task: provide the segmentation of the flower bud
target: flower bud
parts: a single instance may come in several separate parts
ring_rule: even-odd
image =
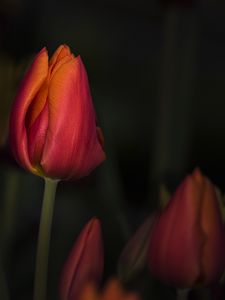
[[[21,85],[12,108],[10,124],[10,138],[12,150],[17,161],[26,169],[40,176],[48,177],[54,179],[76,179],[87,175],[106,158],[102,146],[102,139],[100,131],[96,126],[96,119],[88,82],[86,71],[80,56],[76,57],[71,53],[69,47],[65,45],[61,45],[55,52],[49,62],[47,51],[45,48],[40,51],[27,73]]]
[[[150,271],[157,277],[168,284],[178,288],[188,288],[199,284],[206,286],[219,280],[225,268],[225,233],[218,201],[214,185],[196,169],[192,175],[187,176],[177,189],[166,207],[161,213],[151,233],[148,256]]]
[[[144,268],[146,266],[148,249],[149,243],[149,236],[157,217],[156,214],[151,214],[141,225],[133,235],[125,246],[120,256],[118,263],[118,269],[119,277],[123,279],[123,281],[128,281]]]
[[[77,298],[84,285],[88,282],[92,282],[95,284],[99,284],[103,272],[104,256],[103,250],[102,239],[100,224],[98,220],[94,218],[89,221],[83,229],[75,243],[69,256],[63,268],[60,283],[59,291],[61,300],[73,300]]]

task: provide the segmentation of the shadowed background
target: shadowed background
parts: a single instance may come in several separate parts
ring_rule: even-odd
[[[105,248],[105,269],[104,280],[116,273],[116,263],[123,246],[131,234],[158,205],[158,193],[160,184],[165,183],[172,192],[182,178],[197,165],[224,191],[225,177],[225,120],[224,116],[225,106],[225,5],[217,1],[152,1],[120,1],[116,0],[98,1],[55,1],[1,0],[0,7],[0,121],[1,158],[0,167],[1,245],[4,258],[2,262],[6,280],[2,288],[9,288],[11,299],[30,299],[32,294],[35,254],[43,185],[42,180],[18,168],[8,153],[7,142],[7,120],[10,107],[17,87],[25,70],[32,58],[42,47],[46,46],[50,56],[61,43],[67,43],[75,54],[80,54],[87,69],[98,121],[104,132],[107,161],[88,177],[76,182],[61,182],[58,188],[53,225],[49,266],[48,299],[57,299],[57,286],[61,268],[77,235],[87,220],[93,216],[98,216],[102,220]],[[163,297],[174,299],[175,292],[154,279],[147,273],[142,272],[131,285],[139,290],[145,299],[163,299]]]

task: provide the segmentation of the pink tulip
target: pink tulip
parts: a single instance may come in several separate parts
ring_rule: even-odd
[[[168,284],[178,288],[188,288],[199,284],[207,286],[219,280],[225,268],[225,233],[214,185],[196,169],[192,175],[187,176],[178,188],[172,197],[167,206],[162,212],[155,224],[150,237],[149,253],[148,254],[150,271],[157,277]]]
[[[72,300],[77,299],[78,296],[85,284],[89,282],[93,282],[95,284],[99,284],[103,271],[104,257],[100,224],[98,219],[91,219],[86,225],[83,229],[75,243],[69,256],[63,268],[60,283],[60,287],[59,291],[61,300]]]
[[[25,77],[16,96],[12,109],[10,125],[10,135],[11,147],[15,157],[21,166],[30,171],[40,176],[49,177],[55,179],[74,179],[79,178],[88,174],[106,158],[102,146],[102,135],[100,129],[96,127],[96,119],[88,82],[86,71],[80,56],[76,57],[71,53],[69,47],[65,45],[61,45],[55,52],[49,62],[46,48],[42,49],[34,60]]]

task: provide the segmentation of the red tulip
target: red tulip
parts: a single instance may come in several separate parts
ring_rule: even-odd
[[[166,207],[162,212],[155,224],[150,237],[149,251],[148,255],[149,261],[149,266],[152,273],[167,284],[180,288],[188,288],[198,284],[206,286],[218,280],[222,274],[225,267],[225,233],[214,185],[196,169],[192,175],[186,177],[174,194]]]
[[[59,291],[61,300],[73,300],[77,298],[83,287],[88,282],[92,282],[95,284],[99,284],[102,275],[104,258],[101,231],[100,224],[98,219],[91,219],[86,225],[80,234],[77,240],[74,245],[72,250],[63,268],[60,283],[60,287]]]
[[[17,161],[26,169],[38,175],[55,179],[64,179],[79,178],[88,174],[106,158],[102,148],[102,136],[99,128],[96,128],[96,120],[86,72],[80,56],[76,57],[71,53],[69,47],[65,45],[61,45],[55,52],[49,62],[47,51],[45,48],[40,51],[27,73],[21,85],[12,108],[10,127],[10,137],[12,150]]]

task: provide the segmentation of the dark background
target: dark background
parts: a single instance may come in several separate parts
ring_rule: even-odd
[[[225,174],[225,5],[217,1],[159,1],[155,0],[125,1],[114,0],[98,1],[58,1],[0,0],[0,81],[1,135],[6,136],[5,126],[13,97],[24,70],[31,59],[42,47],[46,46],[50,56],[61,43],[67,43],[73,52],[81,55],[87,69],[98,121],[104,132],[107,161],[88,177],[76,182],[60,182],[57,194],[50,254],[48,299],[56,299],[60,271],[72,245],[83,225],[93,216],[98,216],[102,222],[105,247],[105,267],[104,280],[116,273],[116,263],[123,246],[131,234],[158,205],[158,193],[161,183],[166,184],[172,192],[187,173],[197,166],[224,191]],[[31,299],[32,292],[35,252],[43,186],[42,180],[16,167],[8,156],[7,141],[1,137],[3,141],[1,145],[0,186],[1,213],[4,247],[3,264],[11,299]],[[138,276],[130,286],[138,289],[145,299],[175,298],[175,292],[154,279],[146,272]]]

